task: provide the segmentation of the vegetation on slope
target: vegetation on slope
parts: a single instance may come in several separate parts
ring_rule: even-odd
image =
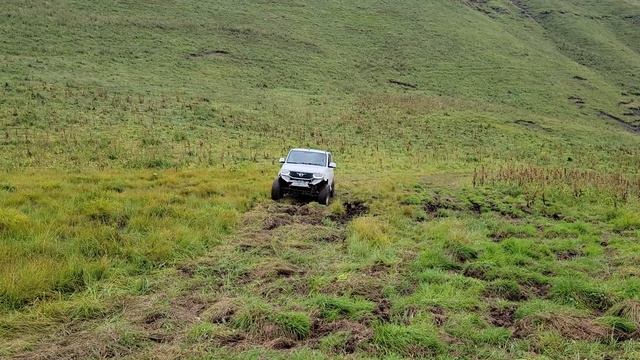
[[[474,0],[381,2],[375,1],[106,2],[57,0],[46,3],[8,0],[0,5],[0,168],[0,357],[33,358],[390,358],[639,358],[640,296],[637,240],[640,235],[640,107],[638,1]],[[267,200],[268,186],[278,167],[274,161],[291,146],[331,148],[338,160],[338,198],[327,208],[294,200],[276,203]]]
[[[564,165],[569,156],[581,167],[607,167],[615,163],[627,169],[637,169],[638,74],[636,5],[616,0],[606,7],[595,1],[571,5],[565,2],[493,1],[345,2],[240,2],[215,4],[190,1],[179,4],[143,2],[117,5],[94,2],[58,1],[41,4],[8,1],[3,4],[1,81],[4,167],[40,166],[55,167],[143,167],[202,166],[270,160],[290,146],[304,144],[331,147],[351,166],[402,153],[412,167],[416,158],[426,158],[428,163],[466,163],[521,160]]]

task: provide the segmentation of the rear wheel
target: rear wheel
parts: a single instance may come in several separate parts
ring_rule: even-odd
[[[271,196],[272,200],[279,200],[283,197],[281,185],[280,183],[280,179],[279,178],[274,180],[273,185],[272,183]]]
[[[331,187],[327,184],[320,192],[318,195],[318,202],[323,205],[328,206],[330,201],[331,193]]]

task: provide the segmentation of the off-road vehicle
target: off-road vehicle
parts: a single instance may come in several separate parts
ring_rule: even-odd
[[[288,194],[297,194],[315,197],[321,204],[328,205],[330,200],[334,193],[334,171],[336,164],[332,159],[332,154],[326,151],[311,149],[291,149],[286,158],[281,158],[279,162],[283,164],[272,186],[271,196],[273,200],[278,200]]]

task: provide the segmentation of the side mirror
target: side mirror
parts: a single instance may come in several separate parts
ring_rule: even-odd
[[[285,158],[280,158],[279,161],[279,163],[285,163]]]
[[[337,166],[335,162],[331,162],[330,164],[329,162],[329,168],[336,168],[336,166]]]

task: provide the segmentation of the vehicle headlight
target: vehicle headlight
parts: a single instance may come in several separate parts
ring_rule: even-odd
[[[316,173],[314,174],[313,175],[314,179],[323,179],[324,177],[324,175],[320,173]]]
[[[281,173],[282,176],[288,176],[290,175],[290,171],[288,170],[282,170]]]

